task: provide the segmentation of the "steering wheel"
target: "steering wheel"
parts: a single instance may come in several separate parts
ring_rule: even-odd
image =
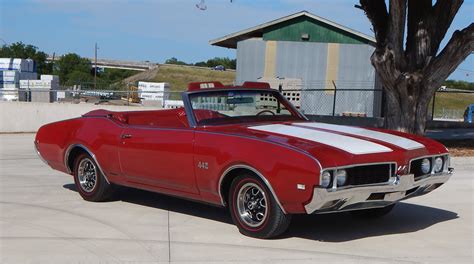
[[[275,113],[270,110],[266,110],[268,109],[264,110],[263,110],[257,113],[256,115],[259,116],[264,113],[269,113],[273,115],[275,115]]]

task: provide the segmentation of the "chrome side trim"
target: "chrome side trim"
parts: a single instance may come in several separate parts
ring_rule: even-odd
[[[265,177],[259,171],[252,167],[247,165],[241,164],[237,164],[239,165],[234,165],[226,169],[222,174],[219,180],[218,185],[218,190],[222,205],[226,206],[225,200],[221,192],[222,182],[223,180],[229,172],[235,169],[247,169],[253,172],[263,181],[270,191],[275,199],[278,205],[285,214],[286,214],[286,212],[275,193],[271,185]]]
[[[38,142],[36,141],[34,141],[34,145],[35,151],[39,157],[41,161],[45,163],[45,164],[49,166],[48,162],[42,157],[40,152],[39,151],[38,146]]]
[[[100,171],[104,177],[108,184],[110,184],[110,181],[109,181],[107,176],[102,169],[102,168],[96,158],[96,157],[88,148],[81,144],[72,144],[66,149],[64,157],[64,164],[69,174],[72,174],[72,172],[69,167],[68,164],[69,159],[69,155],[72,149],[76,147],[82,148],[85,151],[90,155],[96,164],[97,164]]]

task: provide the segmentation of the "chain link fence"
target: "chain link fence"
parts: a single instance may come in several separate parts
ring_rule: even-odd
[[[442,91],[437,91],[432,99],[431,106],[429,111],[429,115],[432,120],[441,120],[460,121],[464,121],[464,116],[466,109],[470,104],[474,104],[474,91],[460,90],[446,90]]]
[[[142,92],[134,90],[78,90],[70,89],[66,90],[32,89],[0,89],[0,101],[7,101],[33,102],[52,103],[73,103],[71,104],[85,103],[124,106],[146,106],[160,108],[175,108],[183,105],[181,99],[181,92],[166,91],[152,91]],[[145,97],[153,97],[153,100],[146,100]]]
[[[383,114],[381,108],[383,96],[383,90],[374,88],[374,82],[324,81],[313,81],[309,82],[302,82],[294,84],[288,83],[284,83],[285,90],[280,84],[280,90],[283,95],[299,109],[305,114],[314,115],[345,116],[372,117],[379,117]]]
[[[383,105],[384,97],[382,89],[369,89],[365,87],[374,87],[373,83],[340,82],[336,83],[330,82],[315,82],[286,84],[284,89],[280,86],[279,91],[304,114],[313,115],[372,117],[383,117]],[[85,103],[115,105],[148,106],[163,108],[173,108],[182,106],[181,92],[175,91],[155,91],[139,92],[135,83],[123,84],[120,88],[104,84],[83,83],[70,87],[61,87],[57,90],[41,89],[0,89],[0,100],[7,101],[40,102]],[[433,120],[445,120],[462,121],[466,107],[470,104],[474,104],[474,91],[449,90],[435,92],[429,111],[429,117]],[[147,100],[152,93],[154,100]],[[92,89],[99,86],[101,89]]]

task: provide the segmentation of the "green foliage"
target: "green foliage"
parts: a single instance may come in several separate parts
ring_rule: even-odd
[[[223,65],[226,69],[236,69],[236,59],[230,59],[227,57],[216,57],[212,59],[205,61],[198,62],[193,64],[194,63],[187,63],[183,61],[178,60],[175,56],[171,58],[166,60],[164,64],[186,65],[193,66],[205,67],[209,67],[211,68],[219,65]]]
[[[453,89],[472,90],[474,90],[474,83],[472,82],[461,81],[451,80],[447,80],[442,84],[448,88]]]
[[[234,59],[230,59],[227,57],[216,57],[212,59],[209,59],[206,63],[208,67],[214,67],[219,65],[223,65],[226,69],[236,69],[236,60]]]
[[[53,70],[51,64],[47,63],[47,54],[44,52],[38,50],[38,48],[32,45],[27,45],[21,42],[17,42],[9,45],[3,45],[0,50],[0,57],[5,58],[12,58],[31,59],[35,61],[36,67],[38,74],[51,74]]]
[[[206,62],[198,62],[194,64],[194,66],[203,67],[208,67]]]
[[[86,89],[90,89],[94,88],[94,70],[89,59],[83,58],[78,55],[73,53],[69,53],[61,57],[55,64],[55,74],[59,75],[61,84],[69,86],[80,84]],[[97,89],[114,89],[118,87],[114,84],[128,77],[137,73],[138,71],[118,69],[106,69],[103,71],[97,71]]]
[[[140,72],[140,71],[129,70],[121,69],[117,69],[105,68],[103,72],[98,72],[97,84],[97,88],[104,88],[104,87],[109,90],[123,90],[127,88],[126,84],[121,82],[123,80],[127,78]]]
[[[171,58],[166,60],[165,63],[166,64],[184,65],[190,65],[186,63],[182,61],[181,61],[174,57]]]
[[[215,57],[215,58],[207,60],[206,62],[198,62],[194,64],[195,66],[208,67],[214,67],[219,65],[223,65],[226,69],[236,69],[236,59],[230,59],[227,57]]]
[[[129,70],[121,69],[112,69],[106,68],[104,71],[99,73],[98,75],[101,81],[106,82],[112,83],[115,82],[120,81],[127,78],[140,72],[140,71]]]
[[[55,62],[54,69],[55,74],[59,75],[60,80],[61,84],[70,85],[79,82],[90,81],[93,79],[91,73],[91,63],[87,58],[82,58],[78,55],[74,53],[69,53],[59,58],[59,60]]]
[[[86,82],[91,82],[93,81],[93,77],[89,72],[85,72],[78,70],[74,70],[65,75],[62,79],[60,76],[61,83],[67,86],[70,86]]]

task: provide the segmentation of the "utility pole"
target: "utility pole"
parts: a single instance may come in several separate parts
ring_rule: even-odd
[[[97,49],[98,51],[97,43],[95,43],[95,57],[94,74],[94,90],[97,90]]]

